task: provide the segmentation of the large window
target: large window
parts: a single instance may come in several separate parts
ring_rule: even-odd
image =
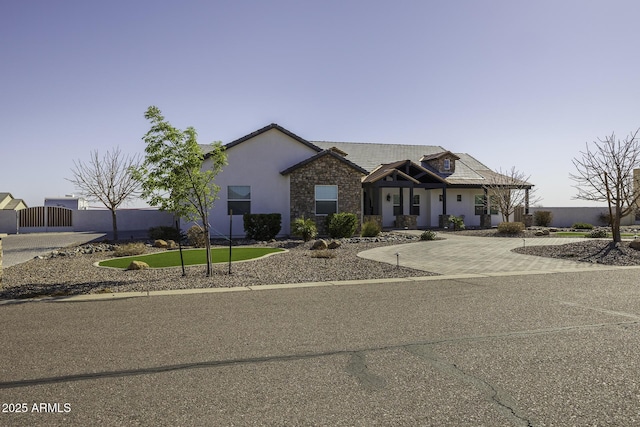
[[[484,214],[487,210],[486,201],[486,197],[483,195],[477,195],[474,197],[475,203],[475,214],[478,215]],[[488,210],[491,215],[498,215],[498,201],[495,196],[491,196],[490,199],[489,209]]]
[[[251,213],[251,190],[250,186],[228,186],[228,192],[227,196],[228,200],[228,213],[233,212],[233,215],[243,215],[247,213]]]
[[[315,185],[315,209],[316,215],[329,215],[338,212],[337,208],[338,202],[338,187],[335,185]]]

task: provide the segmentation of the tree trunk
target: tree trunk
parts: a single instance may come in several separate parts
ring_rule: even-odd
[[[205,237],[206,262],[206,276],[209,277],[212,275],[212,271],[211,248],[209,226],[208,221],[205,221],[203,225]]]
[[[116,209],[111,209],[112,219],[113,241],[118,241],[118,231],[117,226]]]
[[[612,226],[612,230],[613,242],[616,243],[620,243],[621,241],[620,223],[621,223],[620,211],[618,209],[613,216],[612,221],[611,219]]]

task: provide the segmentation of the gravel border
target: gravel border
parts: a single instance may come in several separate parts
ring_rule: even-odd
[[[286,248],[287,252],[252,261],[232,264],[232,274],[228,275],[228,264],[214,264],[212,277],[206,277],[204,266],[186,267],[186,276],[182,276],[181,267],[132,271],[95,267],[94,263],[111,257],[111,252],[92,252],[94,248],[69,248],[59,251],[52,257],[37,258],[5,269],[0,294],[0,299],[31,298],[41,296],[64,296],[81,294],[224,287],[253,286],[257,285],[347,280],[356,280],[428,276],[436,274],[359,258],[357,253],[376,247],[417,241],[418,237],[395,233],[387,233],[378,240],[358,239],[342,240],[339,248],[331,250],[335,258],[315,258],[310,248],[312,243],[298,240],[289,240],[266,243],[255,243],[250,246],[264,246]]]

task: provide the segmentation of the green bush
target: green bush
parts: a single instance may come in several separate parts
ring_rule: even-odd
[[[420,239],[424,241],[428,241],[435,240],[436,238],[436,234],[435,232],[430,230],[426,230],[420,235]]]
[[[248,239],[263,241],[268,241],[274,239],[281,230],[281,214],[277,213],[272,213],[270,214],[244,214],[243,219],[245,232]]]
[[[356,215],[352,213],[348,213],[338,213],[329,215],[326,221],[328,233],[330,237],[335,239],[340,238],[348,238],[352,237],[356,230],[358,225],[358,219]]]
[[[136,242],[132,243],[128,243],[123,245],[117,246],[114,252],[114,256],[119,257],[132,256],[145,254],[147,250],[145,245],[140,242]]]
[[[603,212],[599,214],[598,219],[601,224],[606,226],[610,226],[612,221],[611,220],[611,216],[610,214],[606,212]]]
[[[307,218],[302,217],[294,220],[291,225],[291,233],[295,236],[301,237],[305,242],[315,238],[317,235],[317,228],[314,220]]]
[[[535,211],[533,217],[534,215],[534,223],[539,226],[546,227],[547,227],[551,224],[553,217],[553,215],[551,211]]]
[[[179,232],[175,227],[167,226],[157,226],[149,228],[148,235],[150,240],[166,240],[181,241],[185,239],[185,236],[183,232]]]
[[[499,233],[508,234],[518,234],[524,231],[525,227],[522,222],[500,222],[497,228]]]
[[[465,228],[464,219],[461,217],[454,216],[450,216],[448,221],[452,224],[453,228],[454,231],[459,230],[464,230]]]
[[[361,230],[361,236],[364,237],[375,237],[379,235],[381,231],[381,227],[380,226],[376,221],[371,220],[364,223]]]
[[[594,226],[588,223],[577,222],[572,225],[572,228],[577,229],[583,229],[590,230],[594,228]]]
[[[187,230],[187,239],[190,245],[198,248],[205,247],[208,236],[205,235],[203,228],[197,225],[194,225]]]
[[[608,237],[608,233],[606,229],[600,228],[602,229],[599,229],[593,230],[586,235],[586,237],[591,238],[604,238]]]

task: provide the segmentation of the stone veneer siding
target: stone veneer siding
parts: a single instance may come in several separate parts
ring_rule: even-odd
[[[338,212],[355,214],[360,221],[362,217],[361,205],[362,193],[362,186],[361,181],[362,173],[335,158],[330,156],[323,156],[314,161],[299,168],[290,173],[290,205],[291,221],[303,216],[314,219],[320,235],[327,235],[325,223],[326,216],[315,216],[315,185],[338,185]]]

